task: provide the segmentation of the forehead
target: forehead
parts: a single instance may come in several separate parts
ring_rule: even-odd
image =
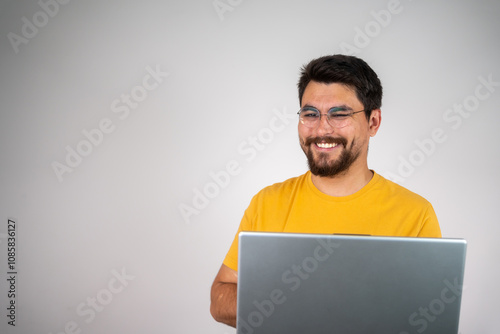
[[[339,83],[331,83],[329,84],[311,81],[306,87],[303,94],[301,107],[307,104],[320,108],[330,108],[339,105],[346,105],[353,108],[362,108],[362,104],[359,100],[353,88]]]

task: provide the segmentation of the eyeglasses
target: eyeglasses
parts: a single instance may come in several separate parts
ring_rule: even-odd
[[[300,122],[307,127],[313,128],[317,126],[320,122],[321,116],[326,116],[329,124],[333,127],[338,128],[342,128],[350,125],[352,120],[351,116],[357,113],[364,112],[365,110],[356,111],[352,112],[347,112],[345,107],[335,107],[331,109],[325,114],[321,114],[319,110],[313,107],[308,106],[300,109],[297,114],[299,115]]]

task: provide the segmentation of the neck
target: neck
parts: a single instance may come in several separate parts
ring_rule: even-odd
[[[373,176],[373,172],[367,167],[359,170],[349,170],[342,174],[331,177],[325,177],[314,175],[311,176],[312,181],[318,190],[330,196],[341,197],[351,195],[360,190],[369,183]]]

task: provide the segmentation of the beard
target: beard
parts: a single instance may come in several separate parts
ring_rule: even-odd
[[[329,137],[315,137],[313,138],[307,138],[301,146],[307,158],[309,168],[312,174],[321,177],[334,177],[346,173],[352,164],[356,161],[360,154],[359,150],[355,152],[353,149],[355,142],[352,142],[349,148],[347,148],[347,140],[342,137],[337,138]],[[335,144],[342,145],[343,148],[338,158],[332,161],[329,161],[329,153],[318,153],[315,159],[311,145],[317,142],[335,143]]]

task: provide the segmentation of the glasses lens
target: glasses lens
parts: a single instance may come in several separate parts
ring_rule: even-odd
[[[346,127],[351,124],[351,120],[353,115],[364,111],[364,110],[353,112],[348,112],[344,110],[331,110],[326,114],[322,114],[317,110],[311,107],[307,107],[300,110],[299,113],[299,118],[301,123],[308,127],[316,127],[319,123],[322,116],[327,118],[328,123],[333,127],[338,128]]]
[[[350,114],[343,112],[329,112],[326,116],[326,114],[321,115],[318,111],[311,110],[301,110],[299,114],[300,119],[301,123],[308,127],[316,127],[319,123],[321,117],[327,117],[328,123],[333,127],[339,128],[347,126],[350,120]]]
[[[330,112],[328,115],[329,124],[337,128],[341,128],[346,126],[349,125],[351,117],[351,113],[345,112]]]
[[[309,127],[314,127],[317,122],[320,118],[320,116],[319,112],[312,110],[302,110],[300,113],[300,117],[301,123]]]

